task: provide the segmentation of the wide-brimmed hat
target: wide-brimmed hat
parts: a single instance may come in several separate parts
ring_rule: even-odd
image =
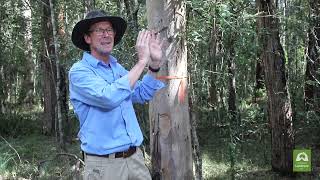
[[[77,23],[74,27],[72,33],[72,41],[74,45],[81,49],[86,51],[90,51],[90,46],[85,41],[84,36],[89,30],[90,26],[94,24],[95,23],[103,21],[108,21],[111,23],[114,30],[115,31],[114,44],[115,45],[119,43],[125,32],[127,25],[126,21],[122,18],[117,16],[109,16],[105,11],[101,10],[93,10],[88,13],[85,18]]]

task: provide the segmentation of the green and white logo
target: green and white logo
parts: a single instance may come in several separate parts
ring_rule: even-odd
[[[309,149],[303,149],[301,150],[294,150],[293,153],[293,172],[311,172],[311,150]]]

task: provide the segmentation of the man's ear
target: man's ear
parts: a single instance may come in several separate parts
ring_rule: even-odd
[[[91,43],[91,37],[86,34],[85,33],[84,38],[85,42],[90,45]]]

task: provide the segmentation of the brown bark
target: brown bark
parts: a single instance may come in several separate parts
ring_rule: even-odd
[[[44,0],[42,22],[42,35],[43,39],[41,59],[41,68],[43,75],[43,87],[44,115],[42,128],[44,134],[51,134],[55,132],[55,118],[56,120],[55,114],[56,98],[55,85],[56,79],[55,74],[55,62],[49,57],[53,56],[55,50],[53,45],[52,30],[51,20],[50,15],[49,0]]]
[[[64,136],[64,141],[69,142],[71,141],[71,131],[70,127],[72,127],[70,120],[68,117],[69,106],[68,105],[68,101],[67,74],[65,64],[64,62],[68,61],[67,56],[67,48],[66,50],[67,42],[67,37],[65,23],[66,25],[65,18],[65,13],[64,4],[61,4],[59,8],[58,19],[58,36],[60,40],[59,52],[61,62],[59,67],[60,71],[60,83],[59,87],[60,91],[60,102],[62,117],[62,129]]]
[[[273,170],[286,174],[292,173],[292,153],[294,146],[294,138],[292,120],[292,110],[287,88],[287,82],[285,72],[285,65],[284,52],[280,42],[278,24],[279,26],[278,20],[275,16],[275,5],[274,1],[255,0],[258,9],[259,15],[258,21],[259,39],[261,43],[262,55],[262,61],[264,66],[265,78],[265,83],[267,91],[268,101],[268,118],[271,128],[272,161],[271,162]]]
[[[57,98],[56,102],[56,107],[55,107],[57,114],[58,125],[56,129],[56,132],[58,132],[57,141],[58,141],[61,148],[64,149],[65,142],[64,141],[63,122],[62,116],[61,101],[62,100],[60,90],[61,83],[60,66],[60,58],[58,54],[59,51],[58,46],[58,39],[56,22],[55,18],[54,7],[52,1],[53,0],[49,0],[50,9],[51,21],[53,38],[54,48],[55,50],[53,56],[51,56],[55,61],[56,77],[56,79],[57,77],[55,86],[56,98]]]
[[[228,76],[229,86],[228,107],[228,111],[231,117],[231,123],[235,123],[237,119],[236,118],[236,90],[235,69],[235,65],[236,67],[234,60],[235,56],[234,41],[235,40],[230,40],[228,47],[229,51],[229,55],[227,59],[228,69]]]
[[[264,80],[263,78],[264,74],[264,70],[263,65],[260,58],[259,58],[256,64],[256,75],[255,77],[256,81],[255,90],[256,92],[264,88]],[[255,98],[257,98],[257,94],[255,94]]]
[[[150,104],[149,114],[150,120],[150,138],[152,161],[153,168],[152,173],[153,179],[179,180],[182,179],[186,180],[193,179],[192,166],[192,155],[188,99],[186,96],[184,102],[178,102],[178,91],[180,80],[169,80],[167,84],[166,88],[162,89],[155,97]],[[185,26],[186,8],[185,1],[181,0],[175,1],[171,0],[167,1],[149,0],[147,2],[148,24],[149,28],[161,33],[161,37],[166,40],[165,47],[167,60],[162,67],[160,74],[163,75],[176,76],[187,77],[187,52],[185,36]]]

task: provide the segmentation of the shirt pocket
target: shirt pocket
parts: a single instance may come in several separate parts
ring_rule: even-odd
[[[109,84],[113,83],[114,81],[114,77],[113,73],[111,69],[102,69],[104,70],[99,70],[95,71],[96,76],[97,76],[103,79]]]

